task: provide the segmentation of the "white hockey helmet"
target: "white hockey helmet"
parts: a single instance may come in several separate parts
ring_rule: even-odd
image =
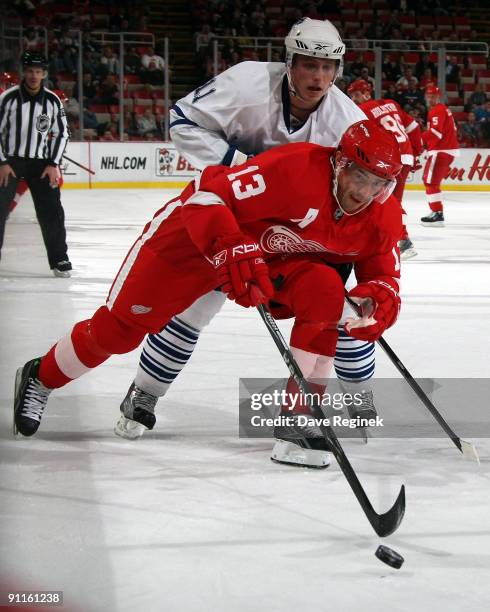
[[[315,57],[338,60],[338,69],[336,77],[342,76],[343,62],[343,57],[345,53],[345,46],[336,27],[329,20],[320,20],[312,19],[307,17],[300,20],[294,24],[285,39],[286,53],[286,65],[290,68],[294,53]]]

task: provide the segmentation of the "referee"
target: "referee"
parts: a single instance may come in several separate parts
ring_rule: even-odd
[[[47,252],[49,265],[56,277],[69,277],[72,266],[68,258],[64,220],[64,212],[60,197],[59,180],[61,176],[59,167],[69,136],[65,112],[58,96],[43,86],[43,80],[47,75],[47,60],[40,54],[27,51],[22,55],[23,78],[20,84],[5,91],[0,97],[0,251],[3,243],[4,231],[10,203],[15,193],[18,181],[24,177],[30,190]]]

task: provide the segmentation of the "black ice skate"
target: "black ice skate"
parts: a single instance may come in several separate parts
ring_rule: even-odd
[[[442,212],[435,212],[433,211],[427,216],[421,218],[422,225],[429,227],[444,227],[444,216]]]
[[[404,240],[400,240],[398,244],[400,251],[400,256],[402,260],[406,260],[411,258],[417,255],[417,251],[416,251],[412,242],[409,238]]]
[[[287,412],[280,415],[283,419],[284,423],[280,425],[276,425],[274,429],[274,436],[277,441],[272,452],[271,459],[276,462],[318,468],[326,468],[330,463],[330,457],[325,439],[319,427],[310,423],[314,416],[306,414],[292,414]]]
[[[41,358],[37,358],[28,362],[22,367],[17,370],[15,382],[14,421],[14,435],[20,433],[25,436],[32,436],[38,430],[41,420],[51,389],[46,388],[40,381],[38,377],[39,369]]]
[[[144,391],[133,382],[128,390],[127,394],[120,406],[121,415],[115,426],[114,431],[119,436],[129,439],[135,439],[141,437],[145,431],[153,429],[156,419],[154,412],[158,397]]]
[[[67,260],[64,260],[57,263],[52,269],[53,273],[55,277],[65,278],[69,278],[71,275],[70,271],[72,270],[72,266],[71,262]]]

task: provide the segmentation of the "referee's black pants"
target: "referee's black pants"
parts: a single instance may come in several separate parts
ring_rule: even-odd
[[[8,162],[17,178],[10,176],[8,185],[0,187],[0,252],[3,244],[4,230],[10,204],[15,194],[18,181],[22,178],[26,180],[32,196],[37,217],[41,230],[47,253],[49,265],[52,270],[61,261],[68,260],[64,219],[64,211],[61,203],[59,187],[51,188],[48,177],[40,178],[47,165],[46,160],[36,159],[10,158]]]

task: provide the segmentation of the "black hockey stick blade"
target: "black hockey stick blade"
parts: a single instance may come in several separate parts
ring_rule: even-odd
[[[403,519],[405,511],[405,486],[402,485],[397,498],[392,508],[385,513],[373,518],[375,522],[371,522],[374,530],[381,537],[385,537],[395,532],[401,523]]]
[[[476,448],[472,443],[462,439],[456,434],[445,420],[415,379],[407,369],[387,342],[381,337],[376,341],[385,352],[393,364],[403,377],[423,404],[427,408],[434,418],[464,457],[474,461],[480,463],[479,456]],[[360,310],[357,304],[346,294],[346,300],[356,315],[360,315]]]
[[[339,466],[371,525],[378,536],[384,537],[394,532],[399,526],[403,518],[405,510],[405,489],[403,484],[397,498],[391,509],[383,514],[378,514],[373,507],[342,447],[334,431],[330,425],[324,424],[324,416],[320,407],[313,402],[310,406],[324,436],[328,447],[334,456]],[[311,392],[305,379],[278,327],[267,307],[261,304],[257,309],[293,378],[301,391],[305,395]]]

